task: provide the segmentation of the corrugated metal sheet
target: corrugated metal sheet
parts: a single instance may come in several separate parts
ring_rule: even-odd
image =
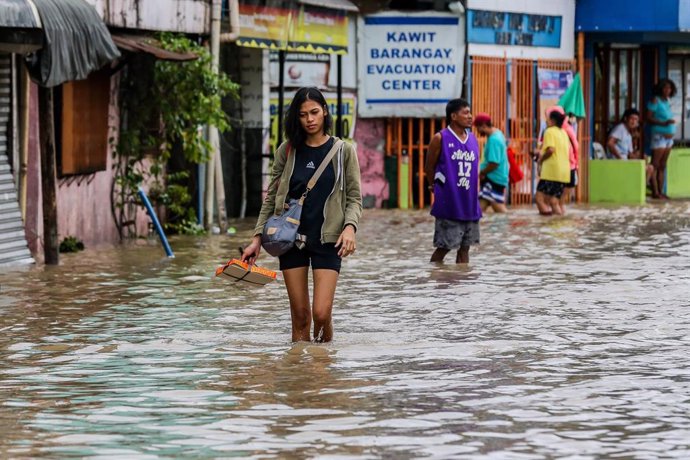
[[[355,13],[359,11],[358,7],[353,3],[348,0],[299,0],[299,3],[307,5],[330,9],[341,10],[349,12]]]
[[[10,128],[11,92],[11,69],[9,55],[0,54],[0,266],[33,263],[27,244],[19,207],[16,188],[8,159],[9,137],[11,133]]]
[[[33,78],[42,86],[51,87],[69,81],[85,79],[90,73],[101,68],[109,62],[119,57],[120,53],[115,45],[105,24],[94,8],[83,0],[33,0],[43,24],[44,38],[44,46],[36,55],[36,60],[30,63],[29,68]]]
[[[41,24],[36,11],[32,3],[26,0],[0,0],[0,10],[3,14],[0,14],[0,27],[17,28],[40,28]]]

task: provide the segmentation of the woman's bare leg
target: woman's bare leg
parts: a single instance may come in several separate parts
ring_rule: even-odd
[[[292,322],[292,341],[310,341],[311,312],[309,300],[308,283],[308,271],[309,267],[300,267],[283,270],[283,276],[288,293]]]
[[[666,194],[664,192],[665,176],[665,172],[669,156],[670,156],[671,148],[665,148],[664,151],[660,164],[661,164],[660,179],[658,179],[659,187],[660,192],[663,197],[666,197]]]
[[[652,163],[655,169],[655,173],[652,182],[653,189],[652,192],[654,198],[659,198],[663,189],[665,171],[662,167],[662,162],[666,148],[662,148],[660,149],[652,149]]]
[[[549,197],[551,207],[553,214],[558,215],[563,215],[564,213],[563,209],[561,207],[559,198],[552,196],[553,197]]]
[[[337,271],[329,269],[318,269],[313,270],[314,288],[313,311],[312,311],[314,326],[314,342],[329,342],[333,339],[332,311],[335,292],[339,274]]]
[[[543,192],[537,192],[535,198],[536,203],[540,214],[543,215],[550,215],[554,212],[551,207],[547,202],[548,198]]]

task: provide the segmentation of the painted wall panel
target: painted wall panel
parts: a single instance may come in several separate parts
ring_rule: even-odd
[[[85,0],[94,6],[106,23],[110,26],[131,29],[137,29],[155,31],[172,31],[176,32],[206,34],[210,33],[210,2],[202,0]]]

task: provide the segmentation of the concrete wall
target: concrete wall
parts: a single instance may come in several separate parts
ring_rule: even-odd
[[[636,204],[641,205],[646,202],[645,171],[645,162],[641,160],[589,160],[589,199],[590,203]]]
[[[373,196],[375,199],[375,206],[379,209],[382,205],[382,201],[388,199],[389,195],[389,185],[385,177],[384,164],[384,156],[385,140],[386,136],[384,119],[369,119],[359,118],[356,125],[354,137],[356,144],[361,174],[362,188],[361,192],[366,204],[367,196]]]
[[[152,31],[169,31],[187,33],[210,34],[210,1],[206,0],[85,0],[93,6],[109,26],[131,29],[138,29]]]
[[[107,154],[107,170],[85,175],[72,176],[58,179],[57,196],[58,236],[59,242],[68,236],[73,236],[82,241],[87,248],[108,244],[117,244],[120,240],[111,211],[111,187],[114,175],[113,168],[113,149],[109,146]],[[25,227],[28,245],[33,255],[40,261],[43,257],[43,225],[39,130],[38,113],[38,95],[36,86],[32,84],[32,91],[30,105],[30,122],[29,163],[27,185],[27,213]],[[114,77],[111,81],[111,93],[109,109],[109,137],[117,138],[119,124],[118,79]],[[138,209],[136,217],[136,229],[138,235],[147,235],[149,218],[142,209]]]

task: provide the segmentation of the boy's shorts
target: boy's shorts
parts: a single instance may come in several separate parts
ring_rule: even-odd
[[[566,184],[561,182],[552,181],[548,180],[540,179],[537,187],[537,191],[549,196],[553,196],[559,199],[562,195]]]
[[[468,247],[472,245],[476,245],[480,243],[480,236],[479,221],[458,221],[440,218],[436,218],[435,223],[435,230],[433,240],[434,247],[442,249],[452,250],[456,250],[462,247]]]
[[[494,203],[501,204],[505,203],[505,186],[499,185],[495,183],[487,179],[481,183],[482,187],[479,193],[479,198]]]

